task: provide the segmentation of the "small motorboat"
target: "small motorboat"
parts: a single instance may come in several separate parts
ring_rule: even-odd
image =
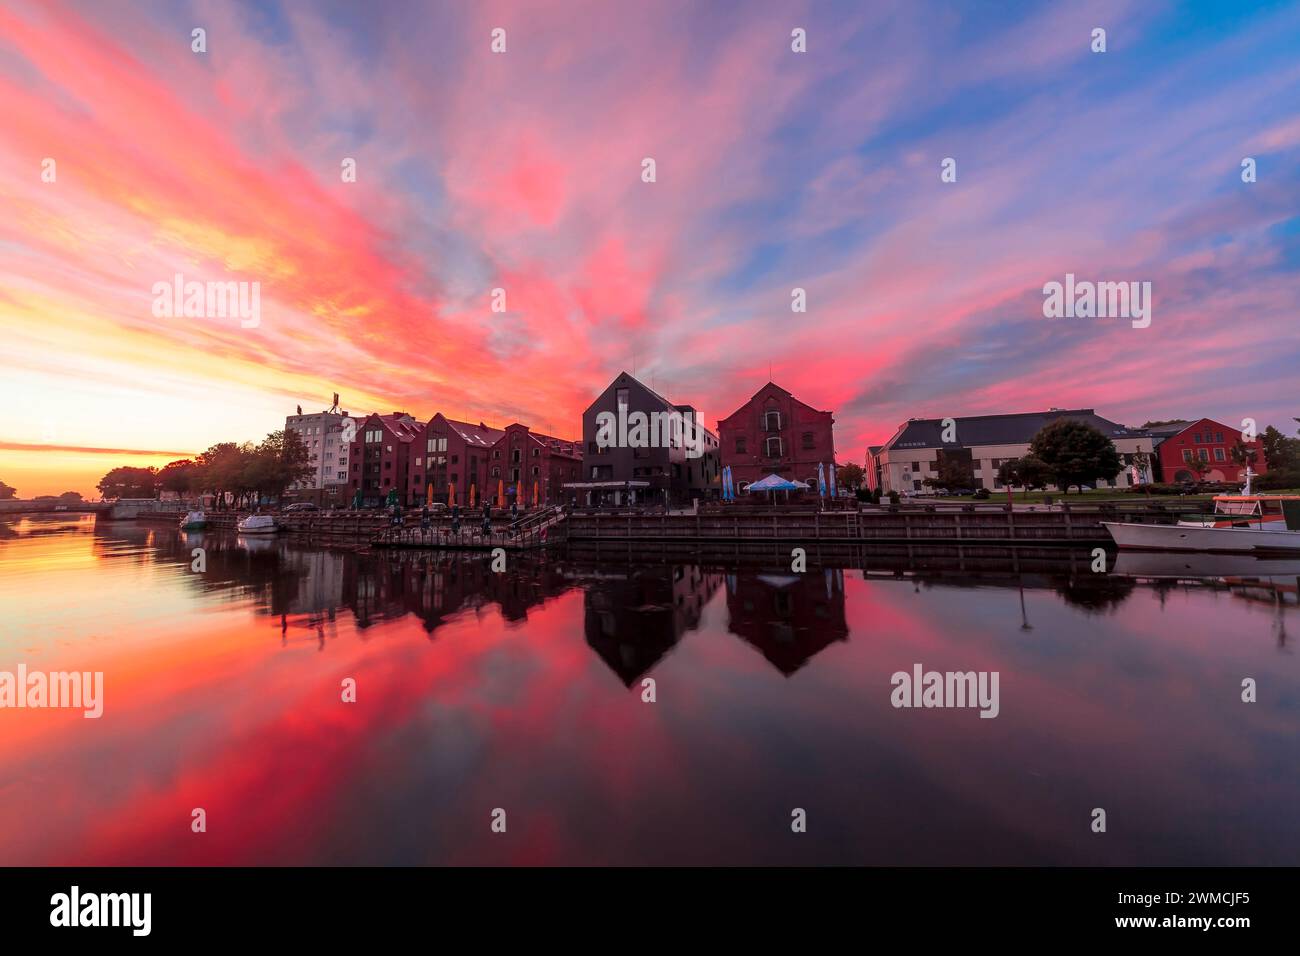
[[[179,526],[181,531],[190,530],[200,530],[206,527],[207,522],[205,513],[200,510],[189,511],[180,521]]]
[[[240,520],[236,525],[240,534],[267,534],[274,533],[280,530],[274,516],[255,514]]]
[[[1246,484],[1239,495],[1219,495],[1214,498],[1214,512],[1181,520],[1171,526],[1113,522],[1102,522],[1120,549],[1164,551],[1229,553],[1261,555],[1300,553],[1300,495],[1251,495],[1251,480],[1255,475],[1248,468]]]

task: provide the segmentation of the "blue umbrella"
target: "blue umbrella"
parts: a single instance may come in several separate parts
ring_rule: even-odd
[[[830,494],[831,499],[837,497],[836,472],[836,467],[832,461],[828,467],[829,474]]]
[[[826,487],[823,463],[819,462],[818,467],[818,483],[819,497],[825,497],[826,493]]]

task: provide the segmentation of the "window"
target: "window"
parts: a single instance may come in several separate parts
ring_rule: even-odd
[[[367,443],[378,443],[382,441],[382,429],[374,429],[365,431],[364,440]]]
[[[414,483],[416,487],[419,487],[421,480],[421,476],[417,473],[414,477]]]
[[[1201,435],[1199,432],[1195,433],[1193,437],[1196,444],[1201,444]]]
[[[532,470],[532,474],[536,479],[540,474],[540,468],[537,466],[533,466]]]
[[[540,448],[532,448],[532,457],[536,458],[540,457]]]
[[[1198,449],[1198,456],[1201,461],[1209,461],[1209,450],[1205,448]]]
[[[458,456],[452,455],[450,458],[450,462],[454,465],[458,463]]]
[[[515,463],[520,462],[521,458],[521,451],[518,449],[513,449],[511,453],[511,461]]]
[[[735,441],[735,452],[738,454],[747,454],[746,437],[737,437]]]
[[[1183,449],[1182,452],[1183,462],[1192,462],[1192,454],[1193,454],[1191,449]]]
[[[776,431],[781,429],[781,415],[779,411],[773,410],[769,410],[764,413],[763,428],[768,431]]]
[[[815,445],[814,432],[804,432],[802,435],[802,449],[814,449]]]
[[[1225,449],[1221,447],[1216,447],[1214,450],[1215,461],[1220,462],[1226,461]]]
[[[501,473],[499,467],[494,466],[491,471],[491,476],[495,479],[499,479]]]
[[[415,457],[414,464],[418,467],[422,465],[422,457]]]
[[[1214,432],[1214,441],[1221,444],[1224,440],[1222,432]]]
[[[919,473],[921,469],[920,466],[920,462],[914,460],[911,464],[911,471],[914,473]]]
[[[447,439],[444,437],[436,437],[427,439],[427,443],[426,452],[445,452],[447,449]]]
[[[781,457],[781,441],[780,437],[771,437],[766,440],[766,455],[769,457]]]
[[[493,450],[492,456],[494,460],[499,460],[501,456],[500,450]]]
[[[620,388],[616,390],[616,403],[619,408],[623,410],[627,410],[629,403],[629,388]]]

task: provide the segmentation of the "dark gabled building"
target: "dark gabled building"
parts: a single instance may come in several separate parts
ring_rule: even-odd
[[[579,481],[565,483],[566,492],[580,505],[642,503],[686,504],[694,498],[717,497],[720,491],[719,443],[715,434],[703,426],[693,405],[674,404],[626,372],[622,372],[583,413],[583,469]],[[673,435],[668,423],[694,422],[693,438],[682,439],[681,433]],[[637,420],[647,421],[646,431],[638,436],[636,429]],[[606,424],[612,420],[615,424],[612,435]]]

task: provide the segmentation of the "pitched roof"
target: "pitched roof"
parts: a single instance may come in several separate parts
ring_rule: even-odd
[[[498,439],[504,435],[504,430],[488,427],[482,422],[475,424],[449,419],[444,416],[447,424],[455,430],[467,444],[476,446],[485,447],[495,444]]]
[[[955,418],[955,441],[946,443],[942,439],[945,419],[913,419],[899,426],[899,431],[885,444],[884,449],[951,447],[962,448],[977,446],[1027,444],[1046,425],[1062,417],[1092,425],[1111,439],[1144,437],[1147,433],[1141,429],[1131,429],[1097,415],[1093,409],[1052,409],[1045,411],[1000,415],[975,416]]]

